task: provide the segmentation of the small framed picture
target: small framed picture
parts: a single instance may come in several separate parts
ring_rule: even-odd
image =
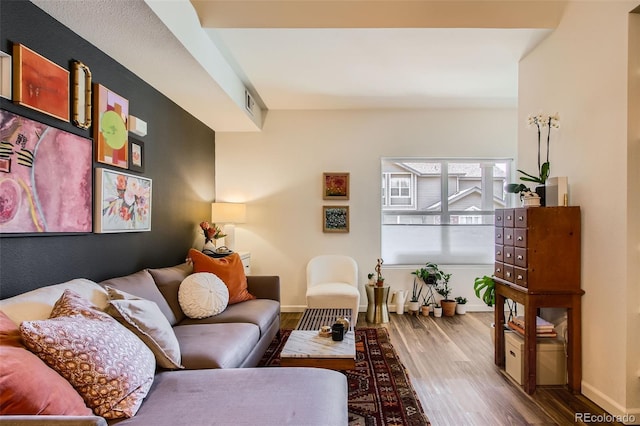
[[[349,206],[323,206],[323,232],[328,233],[349,233]]]
[[[144,152],[144,142],[133,139],[130,139],[130,154],[129,156],[130,160],[129,169],[133,171],[140,172],[144,172],[144,159],[145,161]]]
[[[323,175],[323,200],[349,200],[349,173],[343,172],[338,173],[330,172],[325,172]]]
[[[103,168],[95,168],[95,182],[94,233],[106,233],[129,232],[151,231],[152,180],[148,178],[127,174],[119,171]]]

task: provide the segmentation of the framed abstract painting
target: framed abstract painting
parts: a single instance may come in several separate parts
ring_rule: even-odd
[[[93,92],[95,97],[93,106],[94,118],[92,122],[94,129],[94,138],[96,142],[96,161],[113,166],[127,169],[129,165],[128,125],[129,113],[129,107],[128,100],[120,96],[114,92],[101,85],[96,83]]]
[[[131,175],[115,170],[100,168],[95,168],[95,207],[94,211],[95,233],[141,232],[151,230],[152,179]]]
[[[349,200],[349,173],[337,173],[325,172],[323,175],[323,200]]]
[[[89,139],[58,129],[4,110],[0,111],[0,235],[5,236],[14,234],[77,233],[92,233],[92,188],[93,142]]]
[[[323,206],[323,232],[328,233],[349,233],[349,206]]]
[[[70,115],[70,100],[69,71],[42,56],[21,44],[13,44],[13,98],[14,102],[65,121],[69,121]]]

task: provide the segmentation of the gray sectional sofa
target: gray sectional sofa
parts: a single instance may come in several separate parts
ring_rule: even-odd
[[[280,318],[279,276],[247,276],[248,290],[257,298],[228,306],[221,314],[198,320],[185,317],[178,302],[178,289],[182,280],[192,272],[191,265],[183,264],[172,267],[142,270],[127,276],[110,279],[98,284],[82,279],[46,287],[0,301],[0,309],[17,324],[26,320],[46,319],[54,304],[67,287],[92,301],[98,308],[105,308],[108,303],[105,285],[155,302],[172,326],[179,344],[184,370],[158,370],[150,390],[136,415],[129,419],[107,421],[99,416],[79,417],[51,416],[0,416],[0,424],[20,425],[24,424],[167,425],[187,424],[194,425],[344,425],[348,423],[346,377],[341,373],[322,369],[300,368],[255,368],[269,344],[279,332]]]

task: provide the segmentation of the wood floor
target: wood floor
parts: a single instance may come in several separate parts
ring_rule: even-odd
[[[360,313],[356,327],[387,327],[392,343],[409,373],[410,379],[433,426],[449,425],[454,426],[478,425],[482,426],[507,425],[572,425],[585,423],[575,421],[575,413],[588,413],[592,416],[603,414],[603,410],[581,395],[574,395],[562,386],[538,387],[533,397],[528,395],[500,369],[495,366],[493,360],[493,348],[489,331],[493,318],[493,313],[473,313],[440,318],[390,314],[391,320],[388,324],[378,325],[367,323],[364,314]],[[282,328],[294,328],[301,313],[283,313],[281,322]],[[592,423],[588,425],[609,425],[621,423]]]

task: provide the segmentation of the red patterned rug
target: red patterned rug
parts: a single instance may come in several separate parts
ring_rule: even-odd
[[[354,370],[342,371],[347,377],[349,390],[348,394],[349,426],[424,426],[430,424],[410,381],[405,368],[390,342],[386,328],[357,328],[355,332],[356,352],[356,366]],[[286,329],[281,332],[282,340],[274,340],[265,353],[258,366],[280,366],[280,352],[292,330]]]

